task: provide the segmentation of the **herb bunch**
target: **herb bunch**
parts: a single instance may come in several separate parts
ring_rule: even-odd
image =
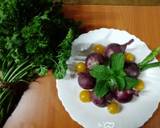
[[[113,90],[117,89],[122,90],[131,89],[138,83],[138,79],[129,76],[125,73],[124,68],[125,60],[124,53],[117,53],[112,55],[110,61],[105,65],[97,65],[92,68],[90,72],[91,76],[96,79],[96,85],[94,89],[96,96],[101,97],[105,96]]]
[[[52,2],[52,0],[5,0],[0,2],[0,127],[2,127],[5,121],[10,114],[14,109],[20,98],[30,82],[36,79],[37,77],[46,75],[50,68],[54,73],[57,78],[63,78],[64,75],[67,68],[65,61],[70,56],[71,44],[74,38],[78,37],[79,31],[79,22],[75,22],[74,20],[64,17],[61,2]],[[26,85],[24,86],[18,86],[20,85]]]

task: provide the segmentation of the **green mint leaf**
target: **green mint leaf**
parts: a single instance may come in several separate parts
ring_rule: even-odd
[[[120,90],[124,90],[126,85],[126,82],[124,77],[118,76],[117,75],[116,79],[118,86]]]
[[[96,83],[96,85],[94,89],[95,93],[97,97],[102,97],[106,95],[109,91],[109,89],[108,82],[104,80],[97,80]]]
[[[115,78],[116,77],[111,76],[113,77],[111,77],[106,81],[108,81],[109,87],[111,90],[115,90],[117,87],[117,82]]]
[[[119,71],[123,69],[124,67],[125,58],[124,57],[124,53],[116,53],[112,55],[111,58],[111,69],[113,69],[115,71]]]
[[[113,72],[109,67],[102,65],[95,65],[90,71],[91,76],[97,79],[101,80],[105,80],[113,74]]]
[[[125,78],[126,82],[126,89],[131,89],[137,85],[138,84],[138,80],[134,78],[126,76],[128,77]]]
[[[120,70],[118,75],[122,77],[126,76],[126,72],[125,74],[124,70]]]

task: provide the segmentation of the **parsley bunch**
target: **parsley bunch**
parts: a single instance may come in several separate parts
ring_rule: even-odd
[[[15,0],[12,6],[13,10],[5,15],[0,25],[0,40],[1,44],[0,45],[0,61],[2,64],[6,61],[12,63],[17,67],[23,63],[27,60],[29,60],[28,65],[32,63],[32,69],[28,70],[26,75],[22,79],[28,81],[34,80],[38,76],[44,76],[47,72],[48,69],[56,69],[56,73],[62,72],[57,70],[57,65],[55,62],[59,61],[59,59],[62,59],[66,60],[68,56],[64,56],[64,55],[59,58],[59,54],[62,49],[64,54],[70,52],[70,48],[72,40],[78,35],[78,25],[80,24],[72,20],[64,17],[62,11],[62,3],[56,3],[53,5],[49,2],[44,3],[44,1],[36,2],[40,5],[34,7],[35,3],[30,1],[30,4],[28,2],[27,0]],[[58,46],[63,42],[67,42],[70,46],[62,45],[63,47]],[[2,71],[2,80],[4,76],[3,68],[1,64],[0,68]],[[66,70],[66,67],[64,66],[65,68],[60,70]],[[63,71],[63,75],[61,78],[64,76],[65,72]],[[31,15],[27,14],[32,11]],[[42,4],[44,4],[43,8],[41,8]],[[32,9],[27,13],[27,12],[30,8]],[[7,6],[10,6],[9,1]],[[9,70],[10,67],[5,67]],[[47,7],[46,9],[45,5],[49,5]],[[24,8],[21,8],[23,4]],[[24,12],[22,17],[22,12]],[[31,6],[27,6],[28,4]],[[10,14],[12,11],[12,15]],[[5,11],[0,10],[3,12]],[[64,61],[63,64],[64,65]]]
[[[0,127],[2,127],[5,121],[10,114],[14,109],[24,91],[27,87],[30,82],[35,80],[37,77],[46,75],[49,69],[53,69],[52,70],[57,78],[63,78],[65,74],[67,67],[65,62],[70,55],[71,47],[71,43],[79,34],[79,22],[75,22],[74,20],[64,17],[61,2],[52,2],[52,0],[5,0],[0,2]],[[20,85],[26,85],[24,86],[18,86]]]

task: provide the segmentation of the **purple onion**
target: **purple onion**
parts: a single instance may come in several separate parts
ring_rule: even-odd
[[[104,95],[106,103],[110,103],[111,102],[113,98],[113,94],[111,93],[107,94],[105,97]]]
[[[139,76],[140,72],[140,70],[137,64],[133,62],[126,62],[124,68],[125,71],[128,76],[137,78]]]
[[[130,40],[126,43],[122,45],[115,43],[110,44],[106,47],[105,52],[105,57],[106,57],[110,58],[113,53],[116,53],[125,52],[127,45],[131,44],[134,40],[135,39],[132,39]]]
[[[110,93],[103,97],[101,97],[101,98],[96,96],[95,92],[92,92],[91,95],[92,101],[96,106],[103,107],[107,106],[111,101],[113,99],[113,95]]]
[[[96,106],[103,107],[105,107],[107,104],[105,97],[99,98],[101,97],[97,97],[95,93],[93,91],[91,95],[92,101]]]
[[[91,76],[89,73],[80,73],[78,77],[78,82],[80,86],[84,89],[93,89],[95,85],[95,79],[92,77]]]
[[[88,55],[85,61],[87,68],[90,69],[94,66],[98,64],[103,64],[105,59],[103,56],[103,55],[96,53],[92,53]]]
[[[134,90],[125,90],[123,91],[117,90],[116,89],[113,93],[115,99],[121,103],[126,103],[132,100],[134,94],[136,94]]]

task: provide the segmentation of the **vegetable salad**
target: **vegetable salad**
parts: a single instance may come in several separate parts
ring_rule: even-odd
[[[85,103],[88,102],[92,102],[96,105],[100,107],[107,107],[108,111],[113,114],[119,113],[122,109],[122,105],[121,104],[129,102],[133,99],[134,96],[138,96],[138,95],[145,87],[144,81],[140,79],[139,78],[140,73],[146,69],[155,67],[160,66],[160,62],[151,62],[159,53],[160,55],[160,49],[159,47],[155,49],[147,56],[145,58],[142,62],[138,63],[134,62],[136,61],[136,57],[134,53],[130,53],[126,51],[127,46],[132,44],[135,41],[132,39],[122,45],[116,43],[112,43],[107,46],[104,46],[100,44],[94,44],[92,50],[88,54],[84,62],[77,63],[75,66],[75,71],[77,72],[78,76],[78,83],[83,90],[80,93],[80,100]]]

